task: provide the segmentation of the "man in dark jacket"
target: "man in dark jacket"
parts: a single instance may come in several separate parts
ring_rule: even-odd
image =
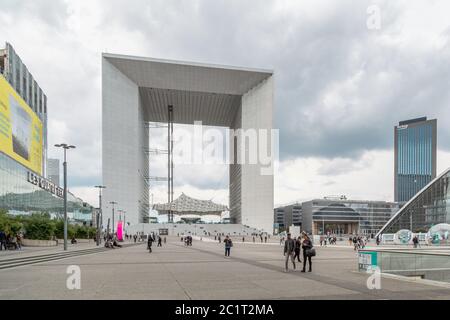
[[[147,240],[148,245],[147,248],[149,251],[150,254],[152,251],[152,245],[154,240],[151,234],[149,234],[148,237],[148,242]]]
[[[294,257],[295,247],[295,241],[291,238],[291,234],[289,232],[287,235],[287,239],[285,242],[284,248],[285,264],[285,272],[288,272],[288,267],[289,257],[290,257],[293,264],[294,271],[296,268]]]
[[[225,257],[229,257],[230,256],[230,252],[232,245],[233,247],[232,241],[229,237],[228,234],[224,240],[225,248]]]

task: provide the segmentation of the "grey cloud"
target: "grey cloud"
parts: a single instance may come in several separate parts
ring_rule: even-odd
[[[394,4],[385,1],[380,4],[383,15],[383,26],[381,31],[371,31],[366,28],[367,8],[371,1],[329,3],[321,12],[310,14],[299,5],[298,11],[275,13],[276,2],[260,2],[257,7],[253,1],[201,1],[193,2],[141,1],[136,0],[119,15],[115,9],[119,2],[114,2],[103,13],[104,27],[112,21],[149,39],[144,45],[150,55],[177,59],[274,68],[276,73],[276,127],[280,128],[280,143],[281,159],[294,158],[299,156],[344,157],[358,157],[366,150],[391,148],[393,127],[399,120],[422,115],[441,118],[447,115],[448,94],[446,88],[450,74],[447,65],[449,50],[445,49],[441,52],[418,50],[410,47],[392,46],[381,41],[383,33],[394,34],[397,22],[404,10],[402,3]],[[323,99],[335,86],[345,82],[362,71],[362,78],[352,91],[335,92],[341,100],[339,109],[331,110],[325,108]],[[440,131],[441,148],[449,149],[450,130],[443,127]],[[383,73],[393,81],[388,87],[383,86],[384,80],[379,77]],[[306,2],[304,7],[315,5]]]
[[[443,123],[450,118],[449,97],[450,72],[448,63],[450,56],[450,27],[440,36],[448,42],[440,50],[424,47],[420,44],[403,46],[394,41],[386,41],[386,37],[394,39],[402,30],[396,23],[406,10],[408,2],[377,1],[382,11],[382,30],[373,32],[366,28],[366,9],[373,1],[308,1],[297,4],[296,9],[282,9],[284,2],[266,1],[169,1],[128,0],[103,0],[96,2],[101,12],[91,12],[98,21],[82,36],[67,30],[68,7],[64,1],[19,1],[3,0],[1,15],[8,15],[13,22],[2,26],[0,38],[11,41],[47,94],[49,101],[49,118],[65,124],[65,130],[49,133],[49,146],[63,139],[80,147],[71,157],[73,174],[80,175],[78,184],[88,183],[87,176],[100,176],[101,148],[101,68],[100,52],[107,47],[117,53],[128,53],[130,43],[135,44],[133,50],[144,56],[254,67],[273,68],[276,73],[276,127],[280,129],[281,160],[308,156],[357,158],[366,150],[391,148],[393,143],[393,126],[400,120],[426,115],[438,119],[439,148],[450,150],[450,128]],[[197,180],[205,180],[199,187],[220,188],[223,182],[211,172],[206,179],[197,179],[195,175],[177,176],[180,184]],[[50,147],[50,156],[60,157],[59,152]],[[35,40],[36,35],[36,29],[42,37]]]
[[[2,0],[1,5],[2,13],[7,14],[12,18],[16,20],[23,19],[28,19],[32,18],[40,21],[60,31],[65,28],[66,20],[68,16],[68,7],[65,1],[43,0],[22,1],[18,0]],[[15,39],[11,39],[12,42]]]

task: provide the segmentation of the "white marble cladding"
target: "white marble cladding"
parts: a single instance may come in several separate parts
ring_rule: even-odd
[[[200,121],[204,120],[210,125],[222,125],[227,124],[234,129],[267,129],[269,133],[272,128],[273,110],[273,72],[265,70],[257,70],[161,60],[103,54],[103,161],[103,183],[106,187],[103,198],[104,228],[112,213],[111,201],[119,202],[116,208],[126,211],[127,220],[132,224],[140,223],[148,210],[148,187],[143,176],[148,176],[148,159],[142,150],[148,146],[148,132],[142,122],[161,121],[167,116],[161,110],[161,95],[175,108],[175,123],[185,123],[193,117]],[[273,229],[273,175],[261,175],[261,165],[238,164],[230,166],[230,214],[235,223],[240,223],[271,233]],[[193,105],[196,98],[203,102],[200,108]],[[207,101],[217,102],[209,108]],[[219,100],[210,94],[222,95]],[[116,210],[116,222],[119,216]],[[202,94],[206,100],[201,100]],[[223,112],[221,107],[228,111]]]

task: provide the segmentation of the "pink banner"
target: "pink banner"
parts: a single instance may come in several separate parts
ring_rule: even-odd
[[[122,221],[118,221],[117,226],[117,237],[119,241],[122,241],[123,239],[123,225]]]

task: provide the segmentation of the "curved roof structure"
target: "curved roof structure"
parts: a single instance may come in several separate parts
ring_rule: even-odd
[[[152,207],[160,213],[164,213],[170,210],[175,214],[180,215],[220,215],[224,211],[228,209],[227,206],[215,203],[210,200],[201,200],[192,198],[182,193],[180,197],[175,200],[171,203],[160,204],[156,204]]]
[[[450,208],[447,204],[450,199],[450,168],[442,173],[428,184],[404,205],[386,224],[377,234],[376,237],[387,232],[394,233],[401,229],[412,229],[413,232],[420,230],[428,229],[434,225],[441,223],[450,223]]]
[[[333,203],[322,208],[318,211],[313,214],[314,219],[322,219],[330,221],[335,221],[333,220],[342,221],[359,221],[360,217],[360,214],[352,208],[348,207],[344,204],[340,203]]]

